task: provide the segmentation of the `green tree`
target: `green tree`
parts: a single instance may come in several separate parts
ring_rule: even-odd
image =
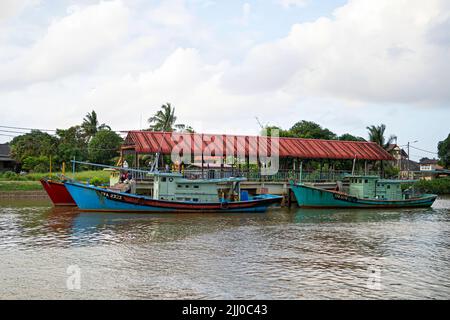
[[[338,140],[347,141],[367,141],[364,138],[357,136],[352,135],[348,133],[345,133],[338,137]]]
[[[376,143],[382,147],[383,149],[388,150],[390,144],[391,144],[395,141],[396,137],[397,136],[393,135],[389,136],[389,138],[385,139],[385,133],[386,127],[384,124],[380,124],[382,125],[376,126],[372,125],[367,127],[369,135],[369,141],[375,142]],[[383,161],[380,161],[380,166],[381,176],[384,177],[385,175],[385,167]]]
[[[48,172],[50,167],[50,161],[49,157],[45,156],[41,155],[43,156],[29,156],[23,159],[22,167],[25,171],[26,170],[37,172]]]
[[[90,161],[95,163],[106,164],[114,164],[113,158],[117,157],[120,146],[123,141],[121,137],[113,131],[104,129],[100,130],[93,136],[88,145],[88,156]]]
[[[372,125],[367,127],[369,135],[369,141],[374,142],[381,146],[383,149],[387,150],[390,144],[391,144],[396,140],[396,136],[394,135],[388,136],[390,137],[386,139],[385,134],[386,126],[383,124],[379,125],[381,126],[376,126]]]
[[[82,127],[85,136],[88,142],[91,137],[92,137],[100,130],[111,130],[111,129],[108,125],[104,124],[99,125],[99,123],[96,112],[93,110],[92,112],[87,114],[83,120],[81,127]]]
[[[281,128],[277,126],[265,126],[264,128],[266,137],[267,136],[271,136],[272,134],[272,130],[278,130],[279,137],[289,137],[291,136],[288,130],[284,130]],[[265,133],[262,130],[261,134]]]
[[[25,158],[30,157],[34,157],[56,155],[56,152],[58,144],[58,139],[50,134],[37,130],[32,130],[31,132],[26,134],[15,137],[10,143],[11,147],[11,155],[17,162],[22,163]]]
[[[149,118],[148,121],[150,125],[150,130],[155,131],[160,131],[169,132],[176,131],[177,129],[181,130],[186,129],[186,126],[182,124],[176,124],[177,117],[175,115],[175,108],[172,107],[170,103],[166,103],[161,106],[161,110],[158,110],[155,115]],[[192,129],[191,127],[188,128]]]
[[[88,146],[86,142],[84,132],[81,126],[73,126],[67,129],[57,129],[56,133],[59,137],[58,156],[60,160],[68,162],[75,157],[78,159],[87,159],[88,153]]]
[[[311,121],[301,120],[303,121],[298,122],[292,126],[289,130],[290,136],[295,137],[302,138],[319,139],[323,139],[332,140],[337,138],[336,134],[329,130],[330,129],[323,128],[318,124]]]
[[[450,168],[450,133],[445,140],[438,142],[438,155],[440,159],[441,164],[445,167],[448,168]]]

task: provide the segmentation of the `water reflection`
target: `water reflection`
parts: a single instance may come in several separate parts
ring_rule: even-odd
[[[0,202],[0,272],[0,298],[41,298],[268,298],[450,298],[450,286],[448,274],[450,266],[450,199],[440,198],[431,209],[383,210],[318,210],[310,209],[272,210],[264,214],[144,214],[84,213],[72,208],[54,208],[43,202]],[[76,263],[83,269],[82,291],[72,292],[65,289],[66,267]],[[371,265],[381,270],[381,290],[368,289],[367,282]]]

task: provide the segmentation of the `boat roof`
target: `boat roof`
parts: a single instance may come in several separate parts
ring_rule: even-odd
[[[356,178],[373,179],[380,179],[380,177],[379,176],[371,175],[347,175],[344,177],[349,178]]]
[[[405,183],[414,183],[418,181],[419,180],[406,180],[390,179],[381,179],[377,181],[380,183],[387,183],[391,184],[400,183],[398,184]]]
[[[204,183],[223,183],[238,182],[244,181],[248,180],[244,177],[233,177],[214,179],[190,179],[184,178],[182,173],[176,172],[152,172],[148,174],[151,175],[163,177],[173,177],[182,178],[177,180],[178,183],[197,183],[195,184]]]

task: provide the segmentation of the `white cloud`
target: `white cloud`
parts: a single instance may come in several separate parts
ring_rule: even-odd
[[[389,108],[381,108],[384,102],[429,103],[436,105],[450,102],[448,89],[450,72],[447,60],[450,45],[448,5],[443,1],[352,1],[334,12],[332,18],[320,18],[313,22],[294,24],[286,36],[280,39],[247,46],[251,48],[243,58],[239,54],[243,49],[230,51],[244,43],[239,33],[226,39],[210,25],[203,25],[199,16],[194,16],[184,1],[163,2],[155,8],[149,8],[146,1],[136,2],[142,4],[138,11],[130,2],[113,1],[77,8],[50,23],[35,42],[22,49],[17,43],[0,43],[0,119],[9,124],[32,126],[35,119],[44,127],[66,127],[80,122],[84,115],[95,108],[101,120],[116,129],[137,129],[142,115],[143,122],[157,110],[162,103],[171,102],[175,107],[180,121],[191,125],[198,131],[256,134],[260,128],[253,117],[258,116],[262,122],[289,127],[296,121],[302,119],[312,120],[341,133],[348,131],[364,136],[365,126],[388,118]],[[244,4],[237,13],[238,18],[250,16],[252,7]],[[399,110],[392,123],[407,115],[409,106]],[[426,119],[445,118],[445,110]],[[24,113],[29,120],[20,119]],[[224,17],[228,25],[231,19]]]
[[[156,23],[167,26],[171,26],[182,27],[191,24],[194,19],[187,9],[184,0],[167,0],[169,1],[164,1],[157,7],[150,10],[149,18],[151,22]]]
[[[282,90],[302,96],[320,95],[365,101],[406,102],[415,102],[450,101],[450,66],[448,59],[450,40],[448,25],[450,20],[449,2],[436,0],[426,1],[398,1],[382,0],[378,1],[363,0],[351,2],[335,11],[332,19],[322,18],[310,23],[295,24],[286,38],[277,41],[260,45],[251,50],[242,65],[237,66],[224,75],[223,84],[232,92],[249,93],[271,90]]]
[[[14,60],[0,65],[0,85],[10,86],[16,84],[25,84],[37,81],[46,81],[71,74],[71,73],[84,71],[99,61],[118,44],[127,31],[128,11],[120,0],[104,2],[82,8],[71,7],[70,13],[63,18],[54,20],[49,26],[45,35],[29,48],[23,49],[21,55]]]
[[[0,3],[0,23],[3,21],[8,19],[20,13],[26,6],[38,2],[35,0],[34,1],[28,0],[1,0]]]
[[[285,8],[294,7],[302,7],[306,5],[307,4],[307,0],[277,0],[277,2]]]

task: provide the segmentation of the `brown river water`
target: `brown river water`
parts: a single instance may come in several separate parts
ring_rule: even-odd
[[[80,213],[76,209],[54,208],[46,201],[0,200],[0,299],[340,299],[450,299],[450,197],[441,197],[429,209],[375,210],[335,210],[273,209],[264,214],[150,214]]]

